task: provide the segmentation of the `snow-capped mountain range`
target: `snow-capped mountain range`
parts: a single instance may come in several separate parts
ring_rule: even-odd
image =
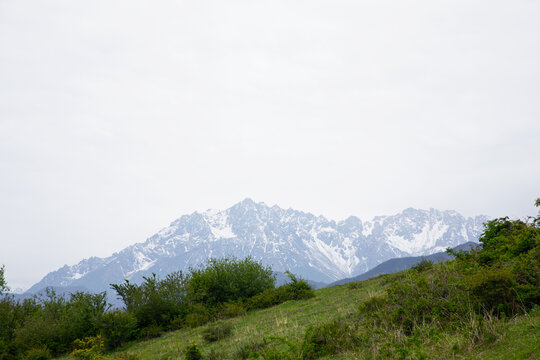
[[[94,291],[108,290],[111,283],[119,283],[126,279],[136,282],[153,273],[163,276],[174,271],[183,270],[203,264],[211,257],[234,256],[240,258],[251,256],[278,271],[289,270],[307,279],[322,282],[332,282],[343,278],[356,276],[391,258],[433,254],[469,241],[477,241],[487,217],[481,216],[466,218],[454,211],[424,210],[409,208],[398,214],[390,216],[379,216],[370,221],[363,221],[353,216],[338,222],[300,211],[272,206],[246,199],[224,211],[212,210],[184,215],[142,243],[135,244],[107,258],[91,257],[71,266],[67,265],[49,274],[29,289],[29,293],[36,292],[48,286],[59,287],[82,287]]]

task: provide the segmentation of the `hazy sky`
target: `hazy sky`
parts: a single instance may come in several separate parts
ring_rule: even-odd
[[[246,197],[327,216],[335,221],[354,214],[365,220],[377,215],[397,213],[407,207],[453,209],[467,216],[476,215],[523,217],[536,214],[533,204],[540,191],[540,0],[471,1],[253,0],[95,1],[44,1],[0,0],[0,264],[5,264],[10,287],[29,287],[50,271],[90,256],[107,256],[135,242],[142,241],[183,214],[212,208],[225,209]]]

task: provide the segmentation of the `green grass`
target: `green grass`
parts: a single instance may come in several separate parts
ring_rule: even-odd
[[[188,345],[197,344],[201,346],[203,354],[207,354],[213,350],[231,359],[241,346],[253,341],[260,341],[264,338],[277,337],[293,342],[300,342],[306,328],[310,325],[331,320],[339,316],[345,316],[355,312],[359,303],[369,297],[381,294],[383,288],[381,284],[381,278],[364,281],[361,287],[357,288],[346,285],[317,290],[316,297],[306,300],[291,301],[266,309],[249,312],[242,316],[221,321],[230,323],[233,329],[231,336],[215,343],[206,344],[202,337],[203,330],[211,324],[192,329],[183,329],[165,334],[159,338],[139,342],[126,346],[114,355],[126,352],[134,355],[141,360],[154,359],[172,359],[181,358]]]
[[[501,329],[502,336],[493,346],[474,355],[479,359],[493,360],[532,359],[540,359],[540,309],[537,308],[529,314],[512,320],[505,324],[501,325]]]
[[[341,317],[357,314],[359,304],[372,297],[380,295],[385,291],[387,280],[392,274],[361,282],[317,290],[314,299],[291,301],[269,308],[250,312],[242,316],[220,321],[230,324],[232,328],[231,336],[213,343],[206,343],[203,338],[203,332],[210,324],[192,329],[183,329],[165,334],[159,338],[127,344],[111,355],[115,357],[134,358],[142,360],[152,359],[165,360],[183,359],[186,348],[193,344],[197,344],[205,357],[213,351],[227,359],[236,359],[235,355],[242,346],[254,342],[260,342],[264,339],[270,340],[275,348],[287,351],[287,343],[300,344],[307,326],[320,324]],[[471,341],[474,336],[481,336],[485,334],[460,333],[456,334],[441,333],[425,334],[413,345],[417,350],[401,358],[410,359],[421,358],[434,359],[540,359],[540,308],[529,313],[510,320],[501,320],[493,319],[487,322],[486,331],[495,334],[491,341]],[[360,347],[356,350],[326,357],[322,359],[369,359],[370,352]],[[389,334],[397,343],[407,341],[401,333]],[[397,353],[394,358],[400,358]]]

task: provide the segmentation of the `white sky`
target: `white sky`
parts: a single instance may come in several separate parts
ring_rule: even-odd
[[[213,208],[224,209],[246,197],[327,216],[337,220],[353,214],[366,220],[376,215],[396,213],[407,207],[454,209],[468,216],[478,215],[523,217],[536,214],[533,203],[540,189],[540,0],[472,1],[324,0],[166,1],[59,0],[49,1],[0,0],[0,264],[5,264],[8,283],[13,287],[29,287],[50,271],[91,256],[105,256],[148,237],[183,214]]]

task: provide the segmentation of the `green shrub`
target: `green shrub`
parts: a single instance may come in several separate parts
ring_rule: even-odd
[[[482,244],[482,248],[456,254],[456,258],[461,271],[466,277],[469,290],[474,297],[480,309],[497,314],[515,314],[531,308],[535,305],[540,303],[540,244],[540,222],[526,223],[519,220],[508,220],[508,218],[501,218],[492,220],[485,224],[485,229],[479,240]]]
[[[0,302],[0,339],[9,339],[10,353],[23,358],[30,349],[37,349],[45,347],[55,356],[69,351],[74,339],[97,335],[99,330],[100,320],[106,309],[105,293],[93,294],[79,292],[72,294],[68,300],[63,296],[59,296],[49,288],[44,295],[37,296],[29,300],[25,300],[21,303],[5,299]]]
[[[62,336],[70,341],[96,335],[99,331],[101,319],[107,309],[106,292],[95,294],[81,292],[77,292],[70,295],[70,299],[65,303],[65,313],[62,320]]]
[[[399,327],[408,335],[412,334],[415,328],[419,324],[432,323],[439,327],[454,327],[460,323],[461,319],[472,311],[474,305],[465,287],[463,277],[454,267],[441,264],[436,272],[432,274],[409,271],[403,279],[390,285],[387,291],[388,297],[387,303],[388,307],[383,311],[390,315],[394,324]]]
[[[198,346],[196,345],[192,345],[188,347],[185,354],[185,360],[203,360],[203,357],[201,352]]]
[[[262,292],[266,289],[274,287],[275,279],[272,271],[270,267],[265,267],[260,263],[255,261],[248,257],[248,258],[241,260],[233,258],[210,259],[207,264],[199,269],[190,269],[190,277],[188,283],[188,291],[191,299],[195,302],[202,303],[210,307],[227,302],[232,301],[244,300]]]
[[[196,303],[190,307],[190,312],[186,315],[185,320],[185,325],[189,327],[194,328],[203,325],[207,323],[212,319],[212,315],[209,309],[202,304]]]
[[[156,338],[161,336],[163,331],[162,331],[161,327],[155,324],[154,324],[143,328],[139,330],[139,337],[145,339],[149,339]]]
[[[363,320],[363,325],[370,327],[379,327],[383,324],[388,324],[391,320],[389,317],[389,313],[392,309],[392,305],[390,304],[387,296],[375,296],[361,303],[358,308],[358,312],[359,318]]]
[[[167,328],[173,320],[179,317],[183,317],[188,311],[187,291],[186,287],[187,279],[182,272],[175,272],[168,275],[165,279],[161,280],[154,274],[150,277],[144,277],[143,283],[139,285],[132,284],[127,280],[122,284],[111,284],[111,287],[116,291],[119,298],[124,302],[127,311],[135,316],[137,320],[137,325],[140,329],[152,325],[156,325]]]
[[[33,348],[27,351],[24,357],[25,360],[47,360],[52,358],[52,355],[50,351],[45,347],[41,347],[37,348]]]
[[[468,286],[472,294],[480,307],[479,311],[484,310],[488,312],[493,312],[497,314],[503,314],[510,315],[518,309],[515,286],[516,285],[515,278],[509,269],[491,267],[478,272],[470,277]]]
[[[232,330],[232,326],[228,323],[218,323],[213,325],[212,325],[203,330],[202,335],[204,340],[208,342],[215,342],[231,336]]]
[[[278,295],[276,289],[272,288],[269,288],[258,294],[250,298],[246,302],[246,307],[248,310],[268,308],[279,303]]]
[[[433,262],[428,260],[424,258],[422,258],[422,260],[418,263],[412,267],[413,270],[418,272],[422,272],[427,271],[433,269]]]
[[[288,271],[285,271],[291,281],[277,288],[270,288],[250,298],[246,302],[246,308],[250,310],[266,308],[290,300],[299,300],[311,298],[315,296],[313,289],[305,280],[299,279],[293,274]]]
[[[277,360],[297,360],[301,359],[299,351],[299,345],[295,342],[291,342],[286,339],[280,337],[270,336],[272,337],[264,338],[259,341],[250,341],[241,345],[238,347],[234,357],[236,359],[254,359]]]
[[[8,341],[4,339],[0,338],[0,359],[5,360],[10,360],[13,358],[17,358],[12,354],[10,354],[10,347]]]
[[[39,348],[46,345],[53,354],[58,354],[62,351],[68,348],[71,342],[62,342],[60,338],[61,328],[61,319],[53,315],[42,310],[26,317],[24,323],[14,329],[14,337],[11,344],[16,348],[18,352],[22,354],[33,348]]]
[[[178,316],[172,319],[168,326],[168,330],[177,330],[183,328],[186,324],[186,322],[185,315],[183,316]]]
[[[263,340],[264,341],[251,341],[247,343],[240,345],[236,351],[235,358],[243,360],[248,359],[255,359],[259,358],[267,343]]]
[[[351,290],[354,290],[361,289],[364,285],[362,281],[355,281],[357,282],[352,282],[347,284],[347,288]]]
[[[356,345],[358,341],[353,329],[342,319],[337,319],[320,325],[307,327],[302,343],[302,359],[315,359],[324,356],[331,355],[353,349]]]
[[[70,355],[74,358],[78,360],[102,360],[106,358],[103,356],[104,348],[104,343],[100,335],[93,337],[88,337],[84,339],[79,339],[75,340],[73,344],[74,348]]]
[[[313,289],[305,280],[299,279],[294,275],[288,271],[286,272],[292,282],[290,282],[281,286],[276,289],[277,293],[278,302],[281,303],[290,300],[300,300],[307,299],[311,298],[315,296]]]
[[[515,285],[516,296],[519,300],[519,303],[523,306],[525,310],[530,309],[537,305],[540,305],[540,246],[536,246],[536,247],[520,257],[520,261],[515,263],[512,268],[512,272],[515,277],[516,284]],[[538,226],[540,226],[540,222],[537,222]]]
[[[109,349],[113,349],[121,345],[126,342],[135,338],[137,329],[137,319],[131,314],[121,310],[114,310],[103,315],[101,321],[101,333],[104,339],[105,346]]]
[[[219,307],[218,313],[218,317],[223,319],[235,317],[245,314],[246,310],[246,309],[241,303],[235,302],[228,302],[230,303],[226,303]]]
[[[201,326],[209,322],[210,318],[208,316],[201,314],[195,313],[191,313],[186,316],[185,322],[186,326],[193,328]]]

